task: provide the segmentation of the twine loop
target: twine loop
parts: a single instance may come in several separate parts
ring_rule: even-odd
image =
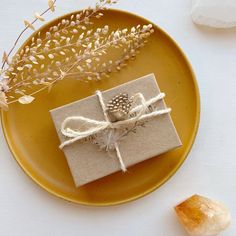
[[[134,103],[140,103],[131,109],[130,114],[135,114],[135,116],[129,118],[124,120],[113,122],[110,121],[101,91],[96,91],[97,96],[104,115],[105,120],[101,121],[81,116],[72,116],[68,117],[62,122],[61,129],[61,133],[66,137],[70,138],[62,143],[59,147],[62,149],[66,146],[74,143],[79,140],[86,138],[104,131],[108,129],[112,130],[119,129],[123,128],[131,124],[135,124],[138,121],[146,120],[157,116],[169,113],[171,110],[171,108],[167,108],[159,110],[154,110],[148,113],[147,112],[149,106],[160,100],[165,97],[165,93],[161,93],[151,99],[146,101],[142,93],[138,93],[133,96]],[[112,145],[116,151],[116,155],[119,161],[121,170],[124,172],[127,170],[122,158],[117,139]],[[76,129],[70,128],[69,126],[70,122],[76,122]],[[108,151],[111,144],[109,141],[105,150]],[[110,136],[108,140],[112,140]],[[111,136],[112,132],[108,135]]]

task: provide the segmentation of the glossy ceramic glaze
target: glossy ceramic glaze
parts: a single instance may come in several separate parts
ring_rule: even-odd
[[[3,129],[10,149],[15,159],[26,173],[37,183],[49,192],[64,199],[86,205],[112,205],[127,202],[141,197],[157,188],[170,178],[182,164],[191,148],[198,128],[200,107],[198,87],[191,67],[183,53],[172,39],[164,32],[155,25],[155,32],[135,60],[119,73],[112,74],[110,78],[97,82],[86,83],[74,80],[66,80],[57,84],[50,93],[44,91],[36,95],[36,101],[29,105],[12,104],[9,111],[1,113]],[[172,117],[177,130],[183,143],[182,147],[129,168],[128,173],[119,172],[79,188],[75,188],[64,154],[58,149],[59,141],[49,113],[49,110],[91,95],[98,89],[105,90],[150,73],[154,73],[161,89],[167,95],[165,100],[168,106],[172,108]],[[133,26],[134,25],[151,23],[146,20],[130,13],[114,10],[105,11],[104,17],[95,21],[94,27],[101,26],[107,24],[113,29]],[[60,19],[56,20],[42,27],[41,31],[45,30]],[[71,16],[67,14],[64,18]]]

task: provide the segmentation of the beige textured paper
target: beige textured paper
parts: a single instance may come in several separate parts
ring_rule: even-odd
[[[181,142],[169,114],[165,114],[154,118],[145,123],[145,127],[138,127],[136,133],[130,133],[125,139],[120,141],[119,144],[121,155],[126,166],[127,167],[143,161],[173,149],[181,145]],[[85,184],[113,173],[119,171],[120,171],[120,165],[115,153],[113,158],[107,154],[106,151],[100,150],[98,146],[89,142],[90,141],[83,142],[79,141],[66,147],[63,149],[76,186],[78,187]],[[50,112],[56,128],[59,138],[61,142],[65,141],[65,137],[60,133],[60,127],[63,120],[69,116],[82,116],[93,119],[100,120],[105,120],[97,97],[98,96],[94,95],[81,100],[55,109]],[[103,96],[105,104],[117,94],[126,92],[131,96],[136,93],[141,92],[147,100],[159,94],[160,91],[156,82],[154,74],[148,75],[103,92]],[[162,100],[157,103],[157,108],[162,109],[166,107],[166,106],[163,100]]]

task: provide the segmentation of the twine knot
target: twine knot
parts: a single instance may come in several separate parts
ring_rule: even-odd
[[[62,122],[61,129],[61,133],[66,137],[71,138],[63,142],[59,147],[62,149],[67,146],[76,142],[77,141],[105,131],[109,129],[108,135],[107,142],[105,150],[108,151],[113,148],[116,152],[117,157],[119,161],[121,170],[124,172],[126,171],[126,167],[124,163],[120,152],[118,143],[119,139],[112,139],[113,132],[112,131],[126,127],[131,124],[134,124],[138,121],[146,120],[160,115],[169,113],[172,110],[169,108],[158,110],[154,110],[148,113],[147,112],[149,106],[160,100],[165,97],[165,93],[161,93],[147,101],[145,99],[142,93],[138,93],[133,96],[132,99],[136,105],[132,108],[130,110],[129,114],[136,114],[133,116],[131,116],[124,120],[119,120],[115,122],[110,121],[109,116],[106,105],[105,105],[101,91],[95,91],[102,109],[105,120],[101,121],[80,116],[72,116],[68,117]],[[69,125],[70,122],[76,122],[76,129],[70,128]]]

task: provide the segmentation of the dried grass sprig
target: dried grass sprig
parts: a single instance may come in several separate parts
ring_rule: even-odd
[[[30,22],[26,20],[24,21],[25,25],[25,27],[20,33],[13,45],[9,52],[7,54],[4,50],[3,59],[3,63],[1,67],[2,71],[3,70],[6,63],[9,64],[9,57],[16,47],[19,41],[22,36],[27,30],[27,29],[31,28],[31,29],[35,30],[34,26],[32,25],[34,24],[39,20],[44,20],[43,16],[53,8],[54,10],[55,8],[55,4],[57,0],[51,1],[53,0],[49,0],[48,2],[49,8],[48,8],[40,14],[39,13],[35,13],[35,19],[31,22]]]
[[[127,65],[127,62],[135,58],[140,49],[147,42],[147,38],[153,33],[152,25],[137,26],[130,29],[125,29],[110,31],[108,26],[92,29],[92,18],[99,18],[103,16],[103,11],[109,5],[116,3],[116,0],[99,0],[94,8],[88,8],[77,14],[71,15],[69,19],[63,19],[52,27],[46,32],[39,32],[33,36],[30,43],[14,56],[9,63],[9,56],[14,49],[8,54],[4,53],[2,71],[0,71],[2,78],[0,85],[0,108],[6,109],[8,105],[17,101],[23,104],[31,103],[34,99],[34,95],[39,92],[46,89],[50,90],[58,82],[66,78],[73,78],[80,79],[87,82],[91,80],[100,80],[104,77],[109,77],[109,73],[120,71],[123,67]],[[43,14],[50,10],[54,10],[55,1],[49,1],[49,9],[42,14],[35,13],[35,20],[44,21]],[[30,24],[26,23],[26,28],[34,28]],[[8,67],[4,67],[8,61]],[[14,45],[15,48],[19,38]]]

